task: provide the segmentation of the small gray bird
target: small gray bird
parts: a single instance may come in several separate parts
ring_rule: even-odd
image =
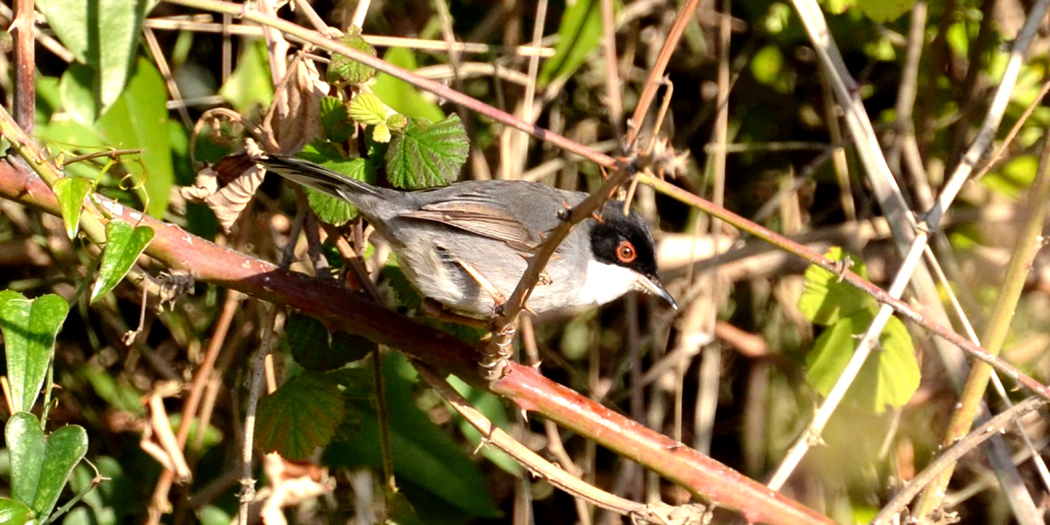
[[[547,233],[558,225],[560,212],[585,200],[587,193],[560,190],[538,183],[523,181],[468,181],[420,191],[400,191],[372,186],[300,158],[271,155],[257,160],[263,167],[293,181],[349,201],[389,243],[406,275],[421,294],[461,314],[477,318],[489,318],[500,303],[509,298],[527,267],[527,257],[533,254]],[[534,288],[526,307],[537,314],[566,309],[604,304],[634,290],[651,292],[677,310],[677,304],[658,279],[653,237],[638,213],[623,214],[623,202],[609,201],[601,211],[601,220],[587,219],[572,231],[546,266],[546,277]]]

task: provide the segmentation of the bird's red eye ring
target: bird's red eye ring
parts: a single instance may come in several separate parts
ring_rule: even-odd
[[[616,249],[616,254],[617,258],[621,263],[628,264],[634,261],[637,256],[636,250],[631,242],[624,240],[619,243]]]

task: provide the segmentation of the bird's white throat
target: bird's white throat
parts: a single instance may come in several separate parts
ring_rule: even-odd
[[[579,305],[600,305],[613,301],[630,291],[639,289],[638,279],[642,277],[636,272],[621,266],[602,263],[591,258],[587,263],[586,276],[582,288],[578,291],[577,298]]]

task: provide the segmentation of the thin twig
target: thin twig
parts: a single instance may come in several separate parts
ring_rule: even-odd
[[[876,525],[887,523],[902,512],[916,495],[944,470],[950,468],[968,452],[974,449],[986,440],[1005,431],[1012,421],[1016,421],[1028,413],[1036,410],[1047,403],[1044,399],[1030,397],[1006,411],[994,417],[957,441],[932,462],[889,502],[870,523]]]

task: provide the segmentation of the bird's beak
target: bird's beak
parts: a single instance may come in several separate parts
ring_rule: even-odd
[[[652,294],[663,300],[674,310],[678,310],[677,302],[674,299],[662,284],[657,276],[641,276],[638,281],[647,292]]]

